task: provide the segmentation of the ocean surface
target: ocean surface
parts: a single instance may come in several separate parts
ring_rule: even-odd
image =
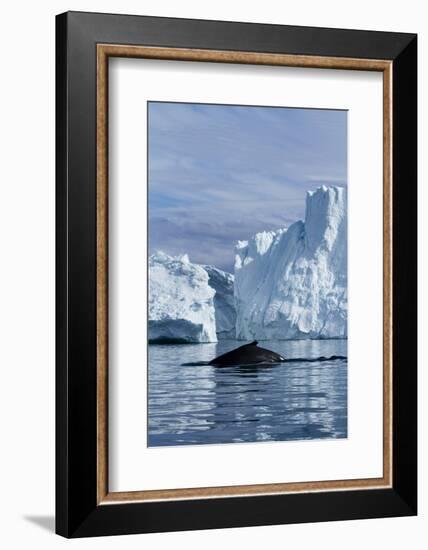
[[[211,344],[169,345],[149,345],[148,420],[148,443],[150,447],[268,441],[289,441],[347,437],[347,359],[290,362],[266,366],[251,366],[215,367],[204,364],[215,357],[241,345],[246,342],[229,340]],[[347,340],[301,340],[297,341],[260,341],[259,346],[272,350],[287,358],[315,359],[336,356],[347,356]]]

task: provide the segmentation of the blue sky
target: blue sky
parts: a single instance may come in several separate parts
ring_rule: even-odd
[[[305,192],[324,184],[347,186],[347,115],[345,111],[173,103],[150,102],[148,109],[149,168],[149,244],[151,252],[158,249],[173,255],[188,253],[192,262],[211,264],[233,273],[234,241],[247,239],[256,232],[284,227],[304,217]]]

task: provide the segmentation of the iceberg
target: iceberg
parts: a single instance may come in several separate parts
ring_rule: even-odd
[[[235,281],[234,290],[236,313],[236,338],[243,340],[299,339],[310,338],[346,338],[347,334],[347,198],[345,188],[322,186],[315,191],[307,193],[305,219],[294,223],[286,229],[258,233],[247,241],[238,241],[235,250]]]
[[[207,265],[203,266],[209,277],[209,285],[215,290],[214,303],[216,327],[217,338],[220,340],[227,339],[235,339],[235,331],[236,315],[234,299],[234,276],[213,266]]]
[[[209,275],[203,267],[191,263],[187,255],[173,257],[161,252],[156,252],[149,257],[149,273],[148,330],[150,343],[192,343],[217,342],[214,302],[215,291],[209,284]]]

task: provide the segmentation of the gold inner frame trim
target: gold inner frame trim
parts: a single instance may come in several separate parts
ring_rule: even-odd
[[[104,506],[110,503],[230,497],[257,495],[383,488],[392,487],[392,256],[392,61],[296,55],[176,48],[97,44],[97,246],[97,503]],[[108,483],[108,61],[109,57],[125,57],[155,59],[315,68],[373,71],[383,72],[383,476],[378,478],[296,482],[231,486],[120,492],[109,492]]]

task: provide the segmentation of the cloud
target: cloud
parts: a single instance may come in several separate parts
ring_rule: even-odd
[[[346,184],[347,145],[346,112],[321,110],[159,103],[149,103],[149,221],[150,245],[172,253],[187,252],[194,261],[213,264],[232,270],[233,260],[233,240],[248,238],[257,231],[280,228],[304,216],[305,191],[323,184]]]

